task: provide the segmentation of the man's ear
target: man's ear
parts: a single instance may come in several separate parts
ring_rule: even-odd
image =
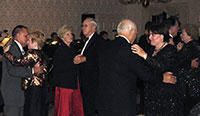
[[[92,24],[92,28],[95,32],[97,29],[97,27],[93,25]]]
[[[16,34],[17,39],[21,34],[21,32],[20,32]]]

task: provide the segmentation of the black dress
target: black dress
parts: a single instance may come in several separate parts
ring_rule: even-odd
[[[199,78],[200,72],[200,67],[196,68],[192,68],[191,65],[191,61],[196,58],[199,58],[199,51],[197,47],[197,43],[194,41],[190,41],[189,43],[185,44],[183,48],[178,52],[178,68],[177,75],[179,79],[179,83],[181,87],[181,90],[183,90],[183,94],[182,96],[184,99],[184,114],[185,116],[189,116],[189,112],[191,111],[193,106],[199,102],[200,102],[200,76]]]
[[[176,84],[175,85],[171,84],[162,83],[156,84],[146,83],[145,86],[145,111],[147,116],[182,116],[182,107],[179,96],[180,96],[177,88],[178,88]],[[177,51],[175,47],[169,44],[162,49],[154,56],[150,55],[153,54],[153,51],[151,51],[149,56],[148,56],[146,60],[147,62],[147,68],[153,72],[154,73],[160,73],[162,74],[169,71],[174,71],[174,69],[173,69],[176,63],[176,55]]]

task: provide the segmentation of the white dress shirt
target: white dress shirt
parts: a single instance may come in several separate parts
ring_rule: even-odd
[[[87,45],[94,34],[94,33],[90,35],[83,48],[81,52],[82,56],[83,54],[83,53]]]
[[[25,53],[25,52],[22,46],[18,41],[14,40],[15,44],[16,42],[18,46],[19,47],[22,54],[23,56]]]

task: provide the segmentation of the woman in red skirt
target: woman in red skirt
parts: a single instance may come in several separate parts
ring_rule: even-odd
[[[58,35],[61,39],[62,40],[58,47],[57,48],[54,54],[53,61],[54,66],[53,73],[53,82],[56,88],[55,89],[55,97],[54,116],[84,116],[83,110],[82,99],[79,86],[78,79],[78,66],[73,63],[73,59],[77,54],[76,55],[76,50],[72,43],[73,41],[72,30],[65,25],[58,30]]]

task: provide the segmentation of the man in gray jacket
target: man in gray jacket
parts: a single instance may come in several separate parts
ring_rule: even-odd
[[[40,67],[39,69],[36,65],[32,70],[32,68],[28,68],[23,66],[16,66],[12,65],[4,56],[3,61],[3,68],[2,73],[3,71],[2,78],[1,87],[3,99],[4,99],[4,116],[23,116],[24,95],[24,91],[22,90],[21,85],[22,78],[31,78],[33,73],[37,73],[41,72]],[[13,30],[12,35],[14,39],[14,40],[10,46],[9,52],[13,54],[15,56],[19,56],[24,54],[25,53],[23,49],[23,47],[27,45],[28,37],[28,31],[27,27],[21,25],[17,25]]]

